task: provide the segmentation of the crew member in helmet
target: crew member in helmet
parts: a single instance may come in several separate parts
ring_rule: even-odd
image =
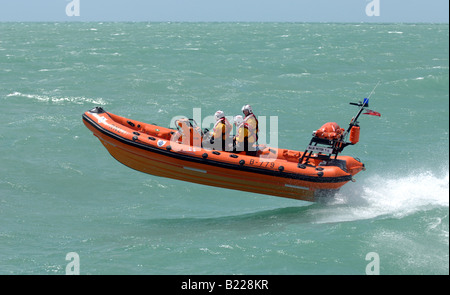
[[[252,110],[252,107],[249,105],[245,105],[242,107],[242,111],[244,115],[244,123],[248,123],[247,124],[252,137],[253,135],[256,143],[258,140],[258,134],[259,130],[258,125],[258,121]]]
[[[249,127],[248,123],[245,123],[242,116],[239,115],[234,117],[234,123],[236,126],[236,135],[233,142],[234,146],[233,151],[236,152],[245,151],[247,155],[256,156],[256,151],[254,146],[253,146],[256,141],[255,133],[254,135],[249,131]]]
[[[210,143],[214,145],[214,149],[218,150],[222,150],[225,151],[226,142],[232,129],[232,126],[226,118],[224,112],[220,110],[219,110],[214,114],[216,122],[214,126],[212,133],[211,131],[211,136]]]

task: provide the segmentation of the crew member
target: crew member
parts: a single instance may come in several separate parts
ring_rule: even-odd
[[[247,155],[256,156],[256,150],[254,146],[256,139],[255,134],[250,132],[248,123],[245,123],[242,116],[239,115],[234,118],[234,123],[236,126],[236,135],[234,138],[234,146],[233,151],[236,152],[245,151]]]
[[[259,130],[258,125],[258,121],[256,117],[253,113],[252,108],[250,105],[245,105],[242,107],[242,111],[244,115],[244,123],[247,123],[248,125],[249,130],[251,134],[251,135],[255,137],[255,142],[259,141],[258,140],[258,134]]]
[[[214,145],[214,149],[218,150],[222,150],[225,151],[226,141],[232,129],[232,126],[226,118],[224,112],[220,110],[218,110],[215,114],[215,118],[216,122],[213,129],[211,136],[210,143]]]

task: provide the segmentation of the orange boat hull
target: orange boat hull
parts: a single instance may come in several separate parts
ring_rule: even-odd
[[[319,166],[319,159],[316,164],[305,167],[299,167],[298,162],[301,152],[278,149],[268,149],[272,154],[276,155],[276,159],[268,160],[263,157],[234,154],[230,152],[209,150],[198,147],[187,146],[169,139],[174,130],[132,120],[109,113],[100,108],[96,108],[83,114],[83,121],[86,126],[98,138],[113,157],[123,164],[131,168],[148,174],[206,185],[275,196],[308,201],[313,201],[324,192],[336,191],[346,183],[351,180],[354,175],[363,169],[364,165],[352,157],[340,156],[338,160],[345,163],[345,167],[329,166]]]

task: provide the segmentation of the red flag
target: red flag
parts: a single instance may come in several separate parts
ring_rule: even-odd
[[[366,109],[366,113],[363,113],[363,114],[376,116],[381,117],[381,114],[378,112],[372,110]]]

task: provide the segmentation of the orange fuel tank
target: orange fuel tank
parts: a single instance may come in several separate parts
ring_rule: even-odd
[[[352,127],[350,131],[349,139],[352,144],[355,144],[359,142],[360,132],[360,127],[355,125],[355,126]]]

